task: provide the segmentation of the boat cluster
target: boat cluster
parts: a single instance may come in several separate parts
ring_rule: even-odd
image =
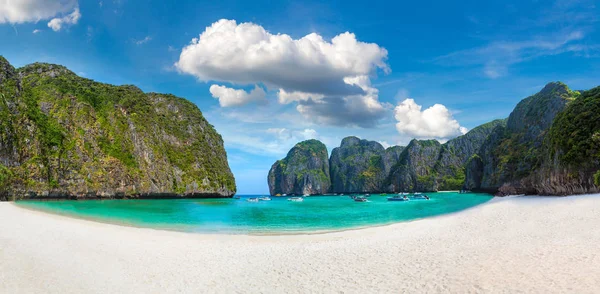
[[[403,201],[418,200],[430,200],[429,196],[428,196],[419,192],[411,194],[407,193],[399,193],[396,195],[387,198],[388,201]]]
[[[422,200],[430,200],[430,197],[424,194],[420,193],[415,193],[411,194],[407,193],[399,193],[397,194],[387,198],[388,201],[399,201]],[[355,201],[358,202],[366,202],[370,201],[367,199],[372,195],[368,194],[364,194],[366,195],[350,195],[349,197]],[[388,194],[382,194],[379,196],[385,196]]]
[[[411,194],[407,193],[399,193],[390,197],[386,197],[388,201],[399,201],[422,200],[430,200],[430,197],[424,194],[416,192]],[[369,202],[368,198],[372,196],[369,194],[362,195],[349,195],[350,198],[357,202]],[[263,196],[261,197],[257,197],[247,198],[247,202],[271,201],[271,198],[267,196]],[[303,202],[305,197],[309,197],[311,195],[305,195],[301,196],[287,197],[287,201],[297,202]],[[387,194],[380,194],[380,196],[387,196]],[[239,196],[235,196],[236,199],[240,199]],[[343,196],[343,194],[339,194],[339,196]]]
[[[271,198],[266,196],[261,196],[263,197],[256,197],[248,198],[247,201],[250,202],[268,201],[271,201]]]

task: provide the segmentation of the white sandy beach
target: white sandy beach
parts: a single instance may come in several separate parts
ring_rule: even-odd
[[[0,293],[154,293],[177,292],[204,293],[282,293],[325,293],[338,292],[353,293],[398,292],[457,293],[600,293],[600,194],[561,198],[523,197],[497,198],[483,205],[455,214],[388,226],[315,235],[271,236],[246,236],[206,235],[152,230],[98,223],[22,209],[11,203],[0,203]]]

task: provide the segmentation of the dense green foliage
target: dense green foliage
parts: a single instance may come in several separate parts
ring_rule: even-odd
[[[79,77],[63,66],[40,63],[35,63],[16,70],[0,74],[9,77],[0,81],[0,156],[9,157],[16,153],[21,164],[10,168],[21,180],[12,184],[23,192],[57,190],[68,194],[86,193],[90,191],[105,191],[109,194],[117,192],[126,194],[155,193],[175,193],[180,194],[199,193],[228,195],[235,192],[235,181],[229,169],[221,137],[205,119],[200,111],[192,102],[170,95],[143,92],[135,86],[114,86]],[[0,59],[3,68],[11,68],[4,59]]]
[[[550,143],[553,151],[560,151],[559,156],[562,161],[568,164],[579,164],[586,163],[592,159],[600,160],[600,86],[583,93],[578,98],[571,102],[565,110],[557,116],[550,130]]]
[[[571,91],[564,83],[554,82],[547,85],[538,93],[522,100],[515,108],[508,119],[507,124],[501,139],[492,151],[495,158],[497,166],[496,176],[507,180],[524,178],[540,167],[543,157],[543,151],[542,144],[555,116],[561,113],[567,103],[573,100],[580,92]]]
[[[286,157],[275,162],[272,166],[269,172],[268,177],[269,188],[272,195],[281,194],[322,194],[328,191],[330,184],[329,167],[327,157],[327,149],[325,145],[319,141],[314,139],[304,141],[297,144],[289,151]]]
[[[10,170],[7,167],[0,163],[0,192],[5,191],[6,189],[6,187],[9,183],[10,179],[12,175]]]

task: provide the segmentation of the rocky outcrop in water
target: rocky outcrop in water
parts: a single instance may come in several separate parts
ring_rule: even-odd
[[[229,168],[222,138],[206,120],[198,108],[192,102],[167,94],[145,93],[135,86],[114,86],[79,77],[63,66],[37,63],[16,69],[0,56],[0,198],[7,199],[30,197],[66,198],[129,197],[231,197],[236,191],[234,178]]]
[[[337,193],[373,193],[386,190],[385,181],[392,167],[398,159],[404,147],[397,146],[391,147],[386,150],[380,143],[373,141],[362,140],[356,137],[347,137],[342,140],[340,147],[334,148],[331,155],[330,162],[330,169],[332,184],[332,192]]]
[[[600,168],[600,100],[598,88],[583,92],[573,91],[559,81],[547,85],[538,93],[521,101],[510,115],[506,127],[498,126],[488,138],[474,159],[467,164],[466,187],[470,189],[498,193],[502,195],[520,194],[563,195],[598,192],[600,182],[594,183],[594,176]]]
[[[392,169],[389,178],[390,192],[409,191],[436,191],[436,186],[435,180],[437,176],[434,171],[434,167],[437,161],[442,146],[437,140],[419,140],[413,139],[406,147],[403,151],[398,162]]]
[[[462,189],[465,179],[464,168],[469,158],[474,155],[495,127],[505,124],[505,120],[496,120],[477,127],[465,134],[442,144],[435,140],[412,140],[403,151],[397,164],[391,171],[388,180],[390,186],[388,191],[392,192],[405,191],[423,191],[456,190]]]
[[[330,172],[327,148],[324,144],[317,140],[307,140],[297,144],[290,150],[285,158],[274,163],[271,168],[268,175],[268,184],[271,195],[284,194],[293,195],[316,194],[324,194],[329,192],[331,184]]]

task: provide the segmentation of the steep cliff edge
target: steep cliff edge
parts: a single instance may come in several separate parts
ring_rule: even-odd
[[[307,140],[297,144],[290,150],[285,158],[274,163],[271,168],[268,175],[268,184],[271,195],[284,194],[302,195],[307,194],[323,194],[328,193],[331,185],[330,171],[327,148],[323,143],[317,140]]]
[[[590,189],[584,188],[575,189],[563,187],[550,188],[548,181],[553,177],[558,177],[565,172],[565,166],[556,155],[566,151],[566,145],[558,149],[558,145],[549,146],[550,142],[556,142],[551,134],[566,126],[559,121],[573,120],[573,118],[564,119],[565,110],[570,108],[572,103],[576,107],[580,104],[579,100],[580,93],[569,89],[564,83],[554,82],[546,85],[540,92],[521,101],[509,116],[506,127],[498,126],[488,138],[478,153],[478,157],[468,164],[466,185],[468,189],[479,190],[494,193],[498,191],[502,194],[570,194],[579,193]],[[580,116],[578,123],[580,127],[584,126],[590,128],[588,141],[592,136],[595,123],[585,116]],[[568,137],[580,131],[574,130],[569,134],[561,133],[563,137]],[[594,95],[590,94],[589,101],[593,100]],[[575,111],[587,111],[580,107]],[[565,183],[565,179],[554,181]],[[560,191],[565,189],[571,192]],[[549,131],[552,127],[554,131]]]
[[[384,183],[392,167],[398,159],[403,147],[397,146],[391,147],[386,150],[380,143],[374,141],[362,140],[356,137],[347,137],[342,140],[340,147],[334,148],[331,155],[330,162],[330,169],[332,184],[332,192],[337,193],[371,193],[380,192],[386,190]]]
[[[0,56],[0,194],[3,199],[31,197],[85,198],[112,197],[231,197],[236,191],[234,178],[229,168],[222,138],[206,120],[198,108],[187,100],[166,94],[146,93],[133,86],[114,86],[79,77],[63,66],[37,63],[16,69]]]
[[[427,191],[450,190],[458,190],[462,188],[465,181],[465,166],[470,157],[476,153],[494,128],[505,124],[506,120],[495,120],[472,129],[467,133],[442,144],[434,140],[412,140],[408,146],[404,149],[396,166],[392,168],[388,180],[390,192],[409,191]]]
[[[434,168],[442,148],[442,144],[435,140],[419,140],[413,139],[404,149],[401,154],[399,160],[392,169],[388,178],[389,188],[388,192],[413,191],[433,191],[437,190],[436,178],[437,178]]]
[[[588,91],[584,91],[568,104],[564,111],[558,114],[554,120],[544,143],[542,162],[540,167],[535,171],[533,176],[529,177],[525,184],[532,186],[539,195],[565,195],[589,193],[600,193],[600,86]]]

